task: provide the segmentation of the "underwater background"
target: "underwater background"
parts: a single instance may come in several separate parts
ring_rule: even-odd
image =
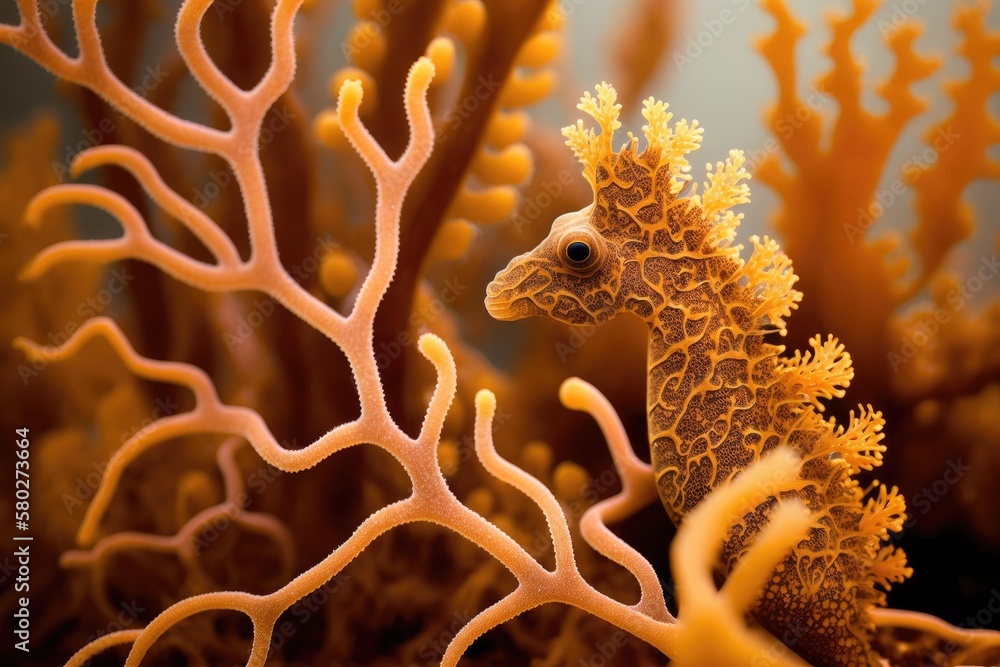
[[[579,94],[606,80],[618,89],[622,129],[641,136],[643,98],[665,99],[676,118],[697,119],[705,132],[692,174],[742,148],[752,192],[737,239],[769,235],[791,259],[803,297],[777,344],[804,351],[815,334],[836,336],[850,354],[855,372],[845,398],[829,401],[825,414],[843,424],[868,403],[885,416],[883,465],[860,475],[862,489],[876,478],[906,499],[907,519],[888,542],[904,550],[913,575],[888,591],[888,606],[928,613],[963,629],[1000,630],[1000,439],[1000,188],[1000,11],[989,2],[708,0],[704,1],[314,0],[294,19],[296,78],[262,113],[264,131],[239,154],[258,154],[280,263],[308,297],[339,313],[372,303],[371,363],[392,421],[404,435],[418,440],[437,377],[415,342],[423,332],[439,335],[456,359],[458,391],[433,445],[443,476],[460,503],[489,520],[542,565],[552,568],[557,550],[538,502],[497,479],[476,452],[476,391],[487,388],[497,396],[492,431],[497,451],[550,489],[569,520],[579,572],[600,594],[634,604],[640,591],[632,574],[580,542],[579,522],[589,507],[622,491],[621,476],[593,419],[560,405],[560,385],[571,375],[592,383],[614,406],[639,457],[647,461],[646,327],[626,318],[574,330],[544,319],[494,322],[483,305],[487,284],[507,262],[545,239],[556,216],[588,206],[593,196],[558,128],[577,122]],[[71,256],[34,266],[32,258],[59,241],[117,238],[122,224],[91,206],[54,206],[29,216],[30,200],[45,188],[78,181],[115,191],[147,221],[153,238],[204,264],[218,253],[122,169],[97,157],[82,174],[70,168],[80,153],[101,145],[128,145],[155,165],[165,184],[232,239],[234,259],[250,257],[249,205],[232,166],[216,156],[166,144],[134,121],[149,110],[117,109],[100,96],[54,77],[6,45],[0,49],[0,270],[4,433],[30,428],[31,652],[6,639],[0,651],[4,665],[62,665],[92,640],[118,632],[136,633],[180,601],[209,592],[238,591],[267,596],[336,551],[369,516],[408,495],[413,479],[385,448],[362,445],[283,470],[240,437],[181,426],[176,436],[155,431],[158,420],[180,418],[202,400],[174,376],[137,371],[129,358],[165,360],[204,369],[223,404],[256,411],[283,450],[303,450],[361,414],[362,394],[345,353],[270,290],[202,291],[134,258]],[[417,521],[388,530],[278,616],[266,650],[268,665],[437,665],[462,627],[517,587],[515,575],[475,544],[442,525]],[[425,53],[438,68],[428,94],[436,143],[398,212],[400,253],[384,297],[367,301],[358,294],[375,257],[376,183],[344,135],[335,102],[345,80],[362,81],[361,120],[391,160],[401,156],[411,133],[402,101],[409,68]],[[181,2],[101,0],[95,10],[109,69],[139,96],[184,119],[215,129],[229,126],[223,110],[192,79],[171,34]],[[467,648],[462,664],[663,664],[671,658],[642,640],[576,607],[547,602],[490,629]],[[249,90],[271,65],[269,26],[276,3],[263,0],[217,0],[206,9],[200,30],[210,56],[232,82]],[[150,648],[143,665],[243,665],[251,652],[257,620],[228,606],[177,620]],[[670,613],[679,613],[669,549],[678,531],[655,499],[613,528],[653,566]],[[997,664],[997,647],[950,653],[935,633],[896,629],[873,635],[872,644],[890,664]],[[39,6],[47,33],[70,54],[77,52],[70,0],[4,3],[0,23],[17,25],[18,7]],[[2,561],[0,606],[15,638],[20,596],[10,561]],[[2,516],[15,516],[16,444],[3,449]],[[93,329],[66,358],[30,345],[62,346],[91,319],[107,316],[122,330]],[[109,464],[118,449],[143,438],[156,440],[121,469]],[[127,645],[89,656],[89,665],[124,665]]]

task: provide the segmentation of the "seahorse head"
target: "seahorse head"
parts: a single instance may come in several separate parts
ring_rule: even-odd
[[[497,319],[512,320],[532,316],[546,316],[572,325],[602,324],[620,309],[622,255],[617,245],[592,223],[590,210],[586,209],[561,216],[555,220],[548,236],[533,250],[513,259],[488,286],[486,304],[490,313]]]
[[[583,168],[583,175],[593,187],[594,200],[587,208],[556,218],[549,234],[535,249],[513,259],[487,288],[486,306],[497,319],[510,320],[533,316],[546,316],[571,325],[601,324],[620,312],[630,311],[649,321],[673,292],[698,272],[692,266],[718,250],[718,243],[733,231],[740,218],[727,211],[730,205],[747,201],[748,189],[739,181],[748,178],[738,151],[712,176],[704,195],[678,196],[691,179],[687,155],[700,146],[702,130],[696,122],[679,121],[672,126],[666,103],[646,99],[642,113],[648,123],[642,128],[648,145],[639,153],[638,139],[629,133],[629,140],[617,152],[612,149],[614,131],[621,126],[615,90],[603,82],[594,97],[586,93],[577,107],[598,121],[598,131],[579,122],[562,130]]]

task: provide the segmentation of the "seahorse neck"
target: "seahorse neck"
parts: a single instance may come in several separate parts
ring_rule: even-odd
[[[758,363],[773,363],[773,357],[756,354],[764,343],[760,334],[747,334],[735,321],[720,291],[723,283],[714,277],[707,260],[671,263],[673,270],[663,273],[664,299],[663,306],[647,318],[649,330],[647,373],[647,420],[652,459],[660,492],[666,508],[676,523],[715,486],[754,458],[746,438],[756,438],[746,412],[753,409],[757,387],[754,382]]]

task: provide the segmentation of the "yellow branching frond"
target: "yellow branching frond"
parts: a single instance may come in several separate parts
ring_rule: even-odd
[[[584,167],[584,176],[593,186],[596,182],[597,167],[601,160],[609,158],[613,152],[612,144],[614,132],[622,126],[619,120],[621,105],[616,103],[617,93],[610,84],[603,82],[596,86],[597,97],[592,96],[589,92],[585,92],[577,108],[597,120],[600,130],[600,135],[591,128],[585,128],[582,121],[562,129],[562,133],[567,139],[566,144],[570,146],[577,158]]]
[[[835,429],[832,451],[839,454],[844,462],[850,467],[852,476],[861,470],[868,470],[881,465],[886,446],[880,443],[885,436],[882,432],[885,422],[880,411],[875,411],[870,405],[866,407],[859,406],[859,414],[856,419],[851,410],[848,427],[840,426]]]
[[[887,545],[880,549],[871,566],[870,575],[875,584],[889,591],[892,583],[900,583],[912,575],[913,569],[906,566],[906,555],[903,550]]]
[[[748,203],[750,199],[750,190],[748,185],[742,181],[752,178],[744,167],[745,157],[742,150],[732,149],[726,162],[717,162],[714,173],[711,172],[711,164],[705,165],[708,172],[708,180],[705,184],[705,189],[702,195],[693,194],[691,198],[693,206],[701,206],[705,220],[713,224],[719,221],[723,213],[733,206]]]
[[[685,120],[678,121],[671,130],[669,124],[674,115],[668,111],[669,104],[650,97],[644,101],[642,115],[648,122],[642,128],[650,150],[659,152],[659,164],[668,164],[671,175],[671,193],[676,194],[691,180],[690,165],[686,156],[700,147],[703,131],[696,120],[690,124]]]
[[[741,280],[746,279],[748,285],[754,286],[755,305],[753,312],[755,323],[761,323],[762,318],[767,320],[762,323],[776,326],[782,336],[786,334],[785,321],[802,297],[802,293],[793,289],[793,285],[798,279],[793,270],[791,260],[782,252],[775,241],[764,236],[763,244],[757,236],[751,236],[750,240],[754,247],[754,252],[739,272],[734,275],[734,279]]]
[[[674,115],[668,111],[669,104],[650,97],[643,102],[642,116],[648,121],[642,128],[649,147],[653,149],[663,149],[673,134],[668,126]]]
[[[738,260],[740,246],[731,246],[731,242],[735,239],[736,231],[744,217],[742,213],[736,214],[731,211],[726,211],[709,231],[703,243],[703,250],[706,254],[717,253],[727,254],[731,254],[734,260]]]
[[[669,104],[650,97],[644,101],[642,113],[647,122],[642,128],[648,145],[647,151],[653,156],[649,163],[653,169],[667,164],[670,175],[670,192],[675,195],[691,180],[690,165],[686,156],[700,147],[703,131],[696,121],[681,120],[670,127],[673,114],[668,111]],[[617,103],[617,94],[614,88],[606,82],[596,86],[596,97],[585,91],[578,108],[597,120],[598,128],[586,128],[582,120],[561,130],[567,139],[566,143],[584,167],[584,175],[589,182],[596,187],[596,175],[598,166],[604,160],[608,160],[614,155],[613,138],[614,132],[622,126],[619,120],[621,105]],[[630,141],[625,148],[635,152],[637,140],[629,133]]]
[[[859,534],[875,537],[881,540],[888,539],[890,532],[899,532],[906,518],[904,498],[898,493],[898,488],[894,486],[889,490],[883,485],[878,485],[879,492],[877,497],[868,499],[859,522]]]
[[[619,117],[621,105],[616,102],[617,94],[614,88],[605,81],[596,86],[597,98],[593,97],[589,92],[585,92],[577,108],[593,117],[598,123],[602,131],[600,135],[606,149],[611,151],[613,133],[622,126]]]
[[[686,120],[680,120],[675,126],[673,131],[666,142],[660,160],[670,165],[672,182],[671,187],[671,192],[676,195],[692,177],[689,172],[691,167],[686,156],[700,147],[704,130],[695,119],[690,125]]]
[[[599,158],[599,152],[597,148],[597,139],[596,134],[592,128],[584,128],[583,121],[579,119],[576,124],[562,128],[562,134],[567,138],[566,145],[571,148],[576,158],[584,167],[583,175],[592,186],[596,184],[596,169]]]
[[[803,394],[803,398],[811,403],[821,412],[825,409],[819,400],[842,397],[854,376],[850,354],[846,352],[844,345],[831,335],[823,343],[820,334],[809,340],[813,349],[804,353],[796,351],[793,357],[781,360],[790,389],[794,392]]]

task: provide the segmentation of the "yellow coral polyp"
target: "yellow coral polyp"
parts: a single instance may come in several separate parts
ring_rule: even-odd
[[[567,500],[579,500],[581,494],[588,482],[589,476],[586,470],[574,462],[561,462],[556,466],[552,477],[553,489],[557,497]]]
[[[454,42],[450,39],[446,37],[436,37],[430,42],[425,53],[434,65],[437,75],[436,80],[439,84],[450,79],[452,71],[454,67],[456,54]]]
[[[459,0],[452,4],[446,14],[444,22],[444,29],[452,33],[466,45],[472,44],[481,35],[486,19],[486,9],[481,0]]]
[[[526,182],[530,177],[533,163],[531,151],[525,144],[516,143],[496,152],[479,151],[470,168],[473,174],[482,182],[487,185],[496,185],[519,184]]]
[[[549,475],[553,462],[553,453],[551,448],[547,443],[539,441],[533,441],[525,444],[521,455],[521,465],[528,472],[537,478],[544,479]]]
[[[553,31],[547,31],[536,34],[527,40],[517,56],[518,66],[529,67],[542,67],[547,65],[559,55],[562,47],[562,39],[558,33]]]
[[[429,252],[430,257],[439,261],[453,261],[465,256],[476,235],[476,228],[466,220],[453,219],[446,222],[439,231]]]
[[[463,188],[457,197],[450,212],[450,217],[466,219],[474,219],[484,223],[500,223],[506,221],[513,211],[518,200],[518,193],[513,187],[505,186],[500,186],[477,190]]]
[[[341,127],[336,113],[332,111],[328,110],[319,113],[314,121],[314,131],[319,141],[332,150],[342,151],[349,149],[350,145]]]
[[[519,111],[504,111],[493,114],[490,119],[484,134],[484,141],[496,149],[504,149],[518,141],[524,136],[530,124],[530,119],[526,113]]]
[[[352,61],[363,70],[370,71],[382,64],[386,56],[388,46],[379,24],[371,21],[362,21],[354,26],[346,37],[346,49],[351,55]],[[331,86],[334,90],[338,86]]]
[[[501,107],[519,107],[532,105],[547,97],[556,86],[556,78],[554,73],[547,70],[538,71],[531,73],[522,73],[515,70],[505,84],[500,94],[499,103]]]
[[[358,268],[350,256],[342,250],[336,250],[327,254],[322,260],[320,266],[320,282],[325,292],[331,296],[338,298],[345,296],[355,287],[358,277]]]

